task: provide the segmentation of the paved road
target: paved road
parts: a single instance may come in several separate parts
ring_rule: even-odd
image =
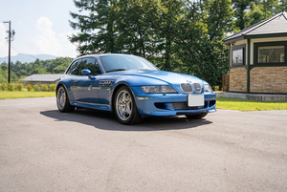
[[[240,112],[223,110],[208,115],[205,119],[191,121],[181,116],[173,118],[148,118],[142,124],[134,126],[125,126],[118,123],[112,114],[92,111],[78,111],[68,114],[64,114],[57,111],[54,98],[37,98],[33,99],[0,100],[0,191],[21,191],[25,192],[54,191],[108,191],[129,191],[133,192],[150,191],[172,192],[177,191],[246,191],[287,191],[287,111]]]

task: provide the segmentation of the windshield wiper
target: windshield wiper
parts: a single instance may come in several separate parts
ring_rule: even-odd
[[[127,71],[127,69],[115,69],[106,71],[108,73],[109,72],[122,71]]]

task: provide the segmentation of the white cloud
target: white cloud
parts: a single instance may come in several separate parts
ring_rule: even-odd
[[[52,27],[53,23],[46,17],[40,17],[37,21],[36,28],[40,33],[34,40],[34,42],[38,49],[41,54],[49,54],[57,56],[65,56],[76,57],[77,55],[76,49],[76,45],[72,44],[68,39],[68,34],[72,34],[70,33],[65,33],[55,34],[57,33],[52,30]]]
[[[58,36],[58,38],[60,42],[63,46],[63,52],[62,56],[65,56],[76,57],[78,54],[76,50],[77,48],[76,44],[73,44],[69,41],[68,36],[70,36],[74,33],[70,32],[68,33],[60,33]]]
[[[19,51],[19,53],[23,53],[32,55],[37,54],[48,54],[58,56],[69,56],[75,58],[78,54],[76,50],[77,47],[76,44],[72,44],[68,39],[68,36],[72,35],[72,32],[62,33],[58,33],[53,30],[53,22],[49,18],[45,17],[40,17],[36,23],[35,28],[28,28],[23,24],[19,25],[22,26],[16,30],[15,40],[12,42],[11,55],[17,55]],[[9,26],[0,22],[0,57],[6,57],[8,54],[8,46],[7,39],[4,39],[7,35],[6,31]]]
[[[55,32],[52,31],[52,27],[53,23],[46,17],[41,17],[37,20],[36,29],[39,31],[46,37],[53,38],[55,36]]]

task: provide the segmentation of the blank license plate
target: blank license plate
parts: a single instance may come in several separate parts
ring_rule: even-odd
[[[187,103],[189,107],[191,107],[204,106],[204,95],[202,94],[197,95],[189,94],[188,96]]]

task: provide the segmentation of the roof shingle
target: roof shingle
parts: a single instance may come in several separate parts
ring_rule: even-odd
[[[232,35],[223,39],[222,41],[226,43],[231,40],[240,38],[244,39],[244,37],[247,37],[253,35],[259,35],[287,33],[287,16],[286,12],[282,12],[278,14],[265,20],[253,25],[248,27],[244,29],[239,32]]]

